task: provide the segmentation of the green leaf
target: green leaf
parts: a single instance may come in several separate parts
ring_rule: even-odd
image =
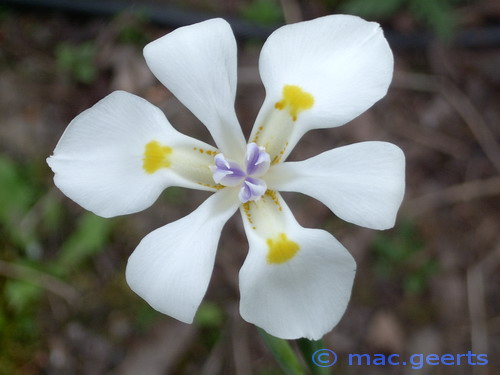
[[[263,369],[265,370],[261,370],[257,375],[281,375],[283,374],[279,371],[275,369]]]
[[[19,225],[22,219],[34,203],[39,195],[39,191],[31,179],[29,174],[23,172],[23,166],[17,165],[14,161],[0,156],[0,223],[4,226],[6,235],[10,241],[22,248],[26,248],[31,244],[36,243],[36,234],[32,228],[20,228]]]
[[[3,331],[7,324],[7,318],[5,314],[3,309],[4,309],[2,305],[0,305],[0,332],[4,332]]]
[[[331,375],[331,367],[323,367],[315,365],[312,360],[312,355],[318,350],[326,348],[323,340],[317,340],[317,341],[305,339],[299,339],[297,341],[300,351],[301,351],[305,361],[309,367],[313,375]]]
[[[127,12],[121,13],[115,18],[114,22],[117,26],[118,30],[118,41],[122,43],[143,47],[150,41],[150,37],[145,30],[147,29],[146,25],[148,24],[148,17],[147,13],[138,9],[134,9],[133,13]]]
[[[288,342],[286,340],[280,339],[268,334],[263,330],[259,328],[259,332],[264,342],[267,347],[271,352],[286,375],[302,375],[306,373],[301,364],[295,353]]]
[[[44,209],[43,214],[42,222],[43,228],[51,232],[55,232],[59,230],[64,217],[64,210],[62,205],[59,199],[49,196],[46,201]]]
[[[343,4],[340,8],[343,12],[369,18],[381,19],[382,18],[387,18],[395,14],[398,9],[403,5],[406,0],[351,0]]]
[[[141,332],[146,332],[153,324],[156,320],[162,316],[159,312],[155,310],[147,304],[142,302],[136,305],[135,304],[134,312],[135,326],[137,326]]]
[[[254,23],[266,26],[270,26],[277,25],[283,23],[284,18],[281,9],[280,5],[274,0],[254,0],[240,11],[243,18]]]
[[[456,29],[456,17],[452,8],[448,0],[411,0],[410,7],[415,16],[429,25],[433,30],[436,35],[442,39],[447,40],[451,39]]]
[[[403,287],[405,291],[411,294],[419,294],[422,290],[424,288],[424,284],[422,278],[417,274],[411,274],[404,280],[403,285]]]
[[[41,289],[36,285],[25,281],[15,280],[6,280],[4,287],[4,291],[6,299],[9,305],[17,311],[23,311],[27,307],[37,301],[41,294]]]
[[[373,243],[374,255],[374,270],[377,275],[383,278],[399,282],[407,293],[412,294],[418,294],[423,292],[428,285],[429,278],[438,270],[438,264],[428,253],[424,252],[425,247],[422,239],[414,223],[410,221],[404,220],[392,231],[378,234]]]
[[[78,82],[85,83],[87,84],[93,82],[97,76],[97,70],[94,63],[96,52],[96,48],[94,42],[85,42],[77,45],[72,45],[68,43],[62,43],[57,46],[55,52],[57,64],[61,70],[65,71],[71,74],[74,79]]]
[[[215,328],[220,327],[223,323],[224,319],[224,315],[220,307],[213,303],[209,302],[205,302],[200,305],[198,310],[194,319],[195,323],[199,326],[205,328]]]
[[[61,276],[68,274],[72,270],[91,256],[102,250],[108,242],[114,222],[113,220],[101,218],[91,213],[85,213],[80,218],[77,224],[76,230],[71,234],[61,248],[61,254],[56,263],[58,269]]]
[[[30,206],[35,201],[36,195],[36,190],[29,181],[23,178],[21,174],[21,167],[19,167],[11,160],[6,158],[0,157],[0,207],[3,207],[0,211],[0,217],[2,221],[7,222],[11,221],[12,217],[17,217],[25,213]]]
[[[168,204],[176,205],[180,205],[184,202],[186,197],[185,190],[185,189],[174,186],[168,188],[163,192],[162,197]]]

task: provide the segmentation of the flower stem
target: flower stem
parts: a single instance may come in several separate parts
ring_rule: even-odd
[[[306,372],[301,363],[299,359],[293,350],[290,345],[286,340],[280,339],[270,335],[263,330],[262,329],[258,329],[261,336],[265,344],[275,358],[279,365],[286,375],[305,375]]]
[[[310,370],[312,375],[331,375],[331,367],[321,367],[314,364],[312,360],[312,357],[315,352],[320,349],[324,349],[325,347],[323,340],[316,341],[305,339],[300,339],[296,341],[304,359],[308,366]]]

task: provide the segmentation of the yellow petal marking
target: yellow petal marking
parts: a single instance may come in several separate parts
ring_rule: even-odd
[[[292,121],[296,121],[298,114],[303,111],[311,108],[314,104],[314,97],[309,93],[305,91],[300,87],[295,85],[284,85],[282,95],[283,93],[283,99],[280,101],[275,103],[275,109],[281,110],[286,108],[289,112],[292,117]]]
[[[171,163],[169,156],[172,154],[172,148],[168,146],[163,146],[157,141],[152,141],[145,145],[145,148],[143,160],[143,169],[149,174],[155,173],[158,169],[162,168],[166,168],[170,167]]]
[[[273,239],[267,239],[267,244],[269,249],[267,256],[267,262],[270,264],[281,264],[286,262],[294,257],[300,248],[298,244],[288,239],[285,233],[280,233],[277,238]]]

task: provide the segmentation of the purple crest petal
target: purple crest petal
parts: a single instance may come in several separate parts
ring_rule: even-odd
[[[214,159],[215,163],[215,166],[220,169],[229,169],[230,167],[229,163],[225,158],[223,154],[220,153],[216,155]]]
[[[240,189],[239,195],[238,195],[241,202],[244,203],[248,202],[251,198],[251,194],[250,187],[245,183],[243,183]]]
[[[255,200],[259,198],[264,194],[267,189],[267,185],[263,180],[256,178],[247,177],[241,187],[239,194],[239,198],[242,203],[245,203],[251,200]]]
[[[258,145],[254,143],[247,144],[246,163],[247,174],[258,177],[266,173],[269,167],[270,163],[270,157],[263,147],[259,147]]]
[[[235,186],[239,185],[246,176],[246,173],[241,169],[237,163],[230,161],[226,160],[222,154],[217,154],[214,159],[215,161],[215,165],[212,169],[213,173],[213,178],[216,183],[219,183],[225,186]]]
[[[237,163],[227,160],[223,154],[217,154],[214,159],[215,165],[211,167],[214,181],[228,187],[236,187],[240,185],[239,198],[241,202],[245,203],[251,200],[257,200],[264,194],[267,189],[266,183],[258,177],[266,173],[269,168],[270,162],[270,158],[263,148],[254,143],[247,144],[246,165],[247,173],[244,172]]]

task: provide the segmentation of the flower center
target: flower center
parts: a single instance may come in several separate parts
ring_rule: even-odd
[[[239,198],[242,203],[254,200],[258,200],[267,190],[267,186],[264,180],[260,178],[268,171],[270,164],[270,157],[263,147],[259,147],[256,143],[251,143],[247,145],[245,161],[245,168],[242,168],[238,163],[226,159],[223,154],[217,154],[214,159],[216,164],[212,168],[214,182],[229,187],[239,187]]]

